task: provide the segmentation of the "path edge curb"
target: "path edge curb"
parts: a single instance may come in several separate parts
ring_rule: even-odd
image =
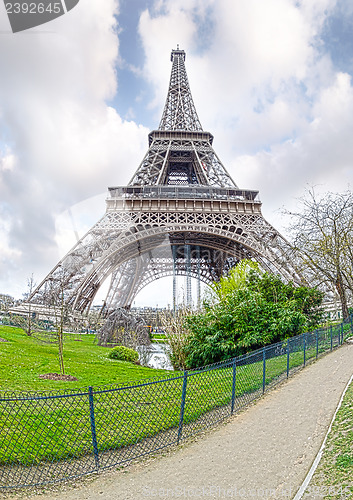
[[[347,391],[353,380],[353,373],[349,380],[344,389],[340,399],[330,423],[328,430],[325,436],[322,444],[316,456],[310,469],[301,485],[296,494],[293,500],[301,500],[304,494],[306,489],[310,482],[321,460],[323,452],[325,448],[327,439],[329,434],[331,430],[337,414],[342,404],[345,395]]]

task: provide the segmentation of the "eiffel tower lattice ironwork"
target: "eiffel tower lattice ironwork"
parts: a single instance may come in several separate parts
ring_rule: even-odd
[[[194,277],[206,283],[216,280],[241,260],[247,258],[258,261],[264,269],[281,275],[287,280],[301,281],[287,256],[288,243],[263,217],[257,191],[240,189],[233,181],[213,149],[213,135],[203,130],[194,105],[185,68],[185,52],[178,49],[171,52],[172,68],[168,94],[159,128],[149,133],[149,149],[127,187],[110,187],[105,214],[55,267],[31,295],[30,302],[38,307],[48,305],[61,293],[73,312],[87,313],[99,288],[106,279],[111,280],[105,305],[107,311],[123,306],[130,306],[138,292],[149,283],[164,276],[174,276],[174,294],[176,275],[184,275],[189,280],[187,294],[190,302],[190,278]]]

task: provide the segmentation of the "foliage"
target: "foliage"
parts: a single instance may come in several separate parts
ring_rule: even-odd
[[[23,316],[19,314],[12,314],[3,319],[3,324],[8,324],[20,328],[29,336],[31,336],[34,331],[38,331],[42,329],[42,326],[36,321],[32,318],[30,324],[30,330],[28,330],[28,325],[29,325],[27,316]],[[30,335],[29,335],[28,331],[30,331]]]
[[[261,275],[251,272],[248,277],[247,286],[255,292],[258,291],[265,298],[267,302],[283,304],[291,304],[295,310],[303,314],[306,318],[305,329],[310,330],[314,329],[322,322],[324,313],[321,307],[322,302],[325,294],[316,288],[312,288],[304,286],[297,287],[291,282],[287,283],[283,283],[279,277],[265,273]]]
[[[231,281],[237,285],[228,288],[226,294],[221,294],[221,299],[214,304],[205,303],[203,311],[187,317],[186,323],[191,332],[185,347],[187,368],[192,368],[216,362],[236,356],[275,342],[297,335],[318,325],[322,317],[320,306],[324,295],[317,290],[304,287],[295,288],[293,284],[285,284],[276,276],[255,271],[249,267],[246,278],[239,286],[239,281],[233,279],[236,268],[231,275]]]
[[[112,348],[107,356],[111,359],[116,359],[116,360],[132,362],[133,363],[137,361],[139,356],[138,354],[139,353],[134,350],[130,348],[123,346],[117,346],[113,348]]]
[[[339,297],[341,304],[343,319],[348,318],[348,302],[353,293],[353,249],[352,245],[353,235],[353,193],[349,191],[342,193],[328,193],[318,198],[312,188],[300,201],[302,211],[295,213],[289,213],[293,220],[292,229],[294,248],[297,252],[298,264],[312,284],[323,285],[336,293]]]
[[[211,288],[214,293],[217,300],[223,300],[227,299],[228,295],[239,289],[245,288],[249,272],[252,270],[260,274],[262,272],[258,263],[247,259],[242,259],[237,265],[237,266],[231,269],[227,276],[222,276],[218,282],[214,282],[211,286]]]

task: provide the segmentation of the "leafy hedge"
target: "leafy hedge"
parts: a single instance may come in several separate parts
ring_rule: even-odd
[[[230,277],[224,277],[213,287],[218,299],[212,303],[204,303],[203,310],[186,318],[186,327],[191,333],[188,337],[186,347],[186,368],[193,368],[217,362],[246,353],[259,348],[311,330],[319,325],[322,319],[322,311],[321,306],[323,294],[315,288],[302,287],[296,287],[291,283],[283,283],[279,277],[263,272],[251,269],[243,273],[240,280],[236,273],[240,272],[236,268],[230,272]]]
[[[135,362],[137,361],[139,356],[138,352],[130,348],[123,346],[117,346],[113,348],[109,352],[108,356],[110,359],[114,359],[122,361]]]

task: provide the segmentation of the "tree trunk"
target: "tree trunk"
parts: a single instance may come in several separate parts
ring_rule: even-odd
[[[61,325],[58,329],[58,348],[59,360],[60,370],[62,375],[65,375],[64,361],[63,354],[63,328]]]
[[[338,292],[340,299],[341,304],[342,316],[344,320],[349,318],[349,314],[347,302],[346,293],[343,283],[342,277],[340,273],[339,273],[335,284],[337,292]]]

